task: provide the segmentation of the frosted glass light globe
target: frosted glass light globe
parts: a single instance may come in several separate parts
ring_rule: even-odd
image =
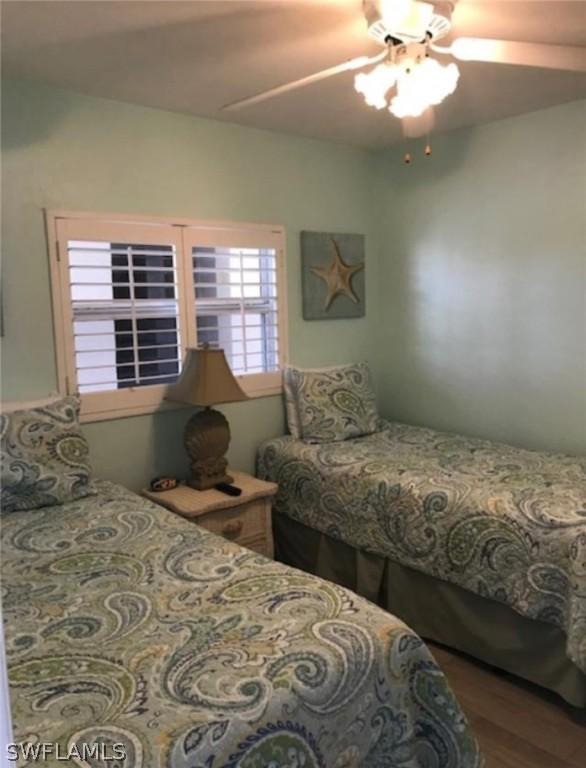
[[[429,107],[440,103],[455,90],[459,77],[459,69],[454,63],[444,66],[432,58],[426,58],[420,62],[413,62],[412,66],[407,65],[401,68],[397,78],[397,94],[391,101],[389,109],[397,118],[418,117]]]
[[[369,72],[356,75],[354,84],[355,90],[363,95],[367,104],[378,109],[382,109],[387,106],[386,93],[396,83],[397,72],[395,67],[387,62],[379,65]]]

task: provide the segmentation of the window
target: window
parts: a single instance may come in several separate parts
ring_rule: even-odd
[[[53,213],[48,216],[49,231],[54,228],[56,245],[52,266],[55,326],[61,390],[82,395],[82,416],[87,420],[151,411],[162,406],[166,386],[177,379],[186,347],[206,344],[223,349],[235,375],[251,397],[280,391],[280,374],[286,347],[283,278],[283,233],[280,228],[150,220],[127,221],[122,218]]]

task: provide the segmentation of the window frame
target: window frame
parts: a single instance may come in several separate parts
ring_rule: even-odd
[[[45,220],[49,259],[54,340],[58,390],[61,395],[72,394],[77,391],[77,386],[71,300],[67,252],[63,248],[63,232],[71,221],[74,229],[84,222],[89,230],[107,230],[110,224],[114,230],[124,224],[129,232],[134,224],[137,232],[144,231],[146,226],[161,227],[172,227],[176,229],[176,247],[180,345],[183,360],[186,348],[197,346],[196,302],[193,277],[191,243],[197,240],[199,244],[211,243],[217,238],[216,245],[241,240],[240,247],[253,242],[260,248],[269,243],[276,249],[279,370],[267,373],[239,374],[235,376],[245,393],[252,398],[279,395],[282,391],[282,369],[288,359],[288,327],[285,231],[283,226],[221,220],[205,220],[171,217],[102,213],[56,209],[45,209]],[[130,387],[93,393],[81,393],[81,421],[88,422],[106,420],[169,410],[184,406],[163,400],[167,385],[160,384],[146,387]]]

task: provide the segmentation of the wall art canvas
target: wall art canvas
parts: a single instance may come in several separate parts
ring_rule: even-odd
[[[363,235],[301,231],[303,314],[304,320],[316,320],[363,317],[365,313],[365,239]]]

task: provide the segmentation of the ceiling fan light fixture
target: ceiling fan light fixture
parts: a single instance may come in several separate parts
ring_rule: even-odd
[[[365,101],[368,105],[380,110],[387,106],[387,102],[386,95],[389,89],[396,83],[397,77],[396,67],[390,63],[386,62],[379,65],[367,73],[360,73],[355,77],[354,86],[356,91],[364,96]]]
[[[458,59],[492,63],[544,68],[578,73],[586,71],[585,48],[574,45],[558,45],[480,38],[458,37],[449,46],[436,44],[450,33],[454,0],[361,0],[369,35],[384,48],[379,54],[358,57],[224,105],[223,110],[235,111],[319,82],[340,74],[377,66],[372,71],[358,74],[354,81],[355,89],[364,96],[366,103],[380,110],[387,106],[387,93],[395,84],[398,90],[389,107],[391,113],[400,118],[419,117],[431,106],[440,103],[455,90],[460,72],[454,62],[445,67],[429,57],[429,51],[442,55],[451,55]]]
[[[389,111],[398,118],[413,117],[419,117],[428,108],[439,104],[448,96],[455,91],[459,77],[459,69],[453,62],[445,67],[433,58],[427,57],[421,60],[403,63],[397,78],[397,94],[390,102]]]

